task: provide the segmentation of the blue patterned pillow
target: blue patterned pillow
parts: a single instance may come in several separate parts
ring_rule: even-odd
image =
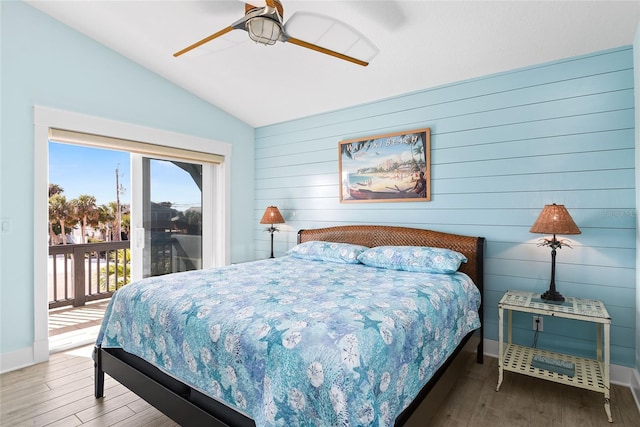
[[[452,250],[440,248],[415,246],[380,246],[366,250],[358,256],[358,260],[364,264],[370,266],[389,269],[422,272],[451,274],[456,272],[462,262],[466,262],[467,258],[462,254]]]
[[[344,263],[355,264],[359,263],[358,256],[368,248],[363,246],[345,243],[341,243],[321,241],[309,241],[297,245],[287,252],[294,257],[312,260],[327,261],[339,263]]]

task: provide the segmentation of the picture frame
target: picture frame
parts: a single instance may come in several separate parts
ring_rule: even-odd
[[[339,142],[339,159],[340,203],[391,202],[423,202],[431,200],[430,128],[411,130],[346,140]]]

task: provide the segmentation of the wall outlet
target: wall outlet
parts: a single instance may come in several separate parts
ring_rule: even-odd
[[[535,331],[543,332],[543,316],[534,315],[533,317],[532,324],[532,329]]]

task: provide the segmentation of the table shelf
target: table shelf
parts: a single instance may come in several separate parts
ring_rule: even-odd
[[[517,373],[575,387],[602,393],[604,397],[604,407],[608,421],[612,422],[610,407],[610,381],[609,377],[610,337],[610,329],[611,319],[604,305],[601,301],[569,297],[562,303],[549,302],[541,299],[539,294],[528,292],[511,290],[506,292],[498,304],[499,324],[499,372],[496,392],[500,389],[505,371]],[[597,336],[596,341],[596,360],[514,344],[512,340],[512,315],[513,311],[589,322],[596,325]],[[573,376],[554,371],[532,366],[534,356],[572,363],[575,369]],[[504,311],[507,311],[507,338],[505,343],[504,330]]]
[[[596,360],[563,354],[519,345],[513,344],[508,344],[504,353],[503,369],[509,371],[527,375],[559,383],[602,393],[604,393],[606,389],[603,373],[603,368],[602,363]],[[575,373],[573,377],[566,375],[532,366],[532,359],[534,355],[538,355],[575,364]]]

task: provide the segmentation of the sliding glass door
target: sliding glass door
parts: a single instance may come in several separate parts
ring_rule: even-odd
[[[211,217],[212,201],[204,201],[203,194],[211,190],[209,175],[212,165],[173,159],[161,159],[132,154],[132,274],[135,279],[203,268],[203,252],[208,250],[203,244],[204,233],[211,233],[210,226],[204,225],[203,218]]]

